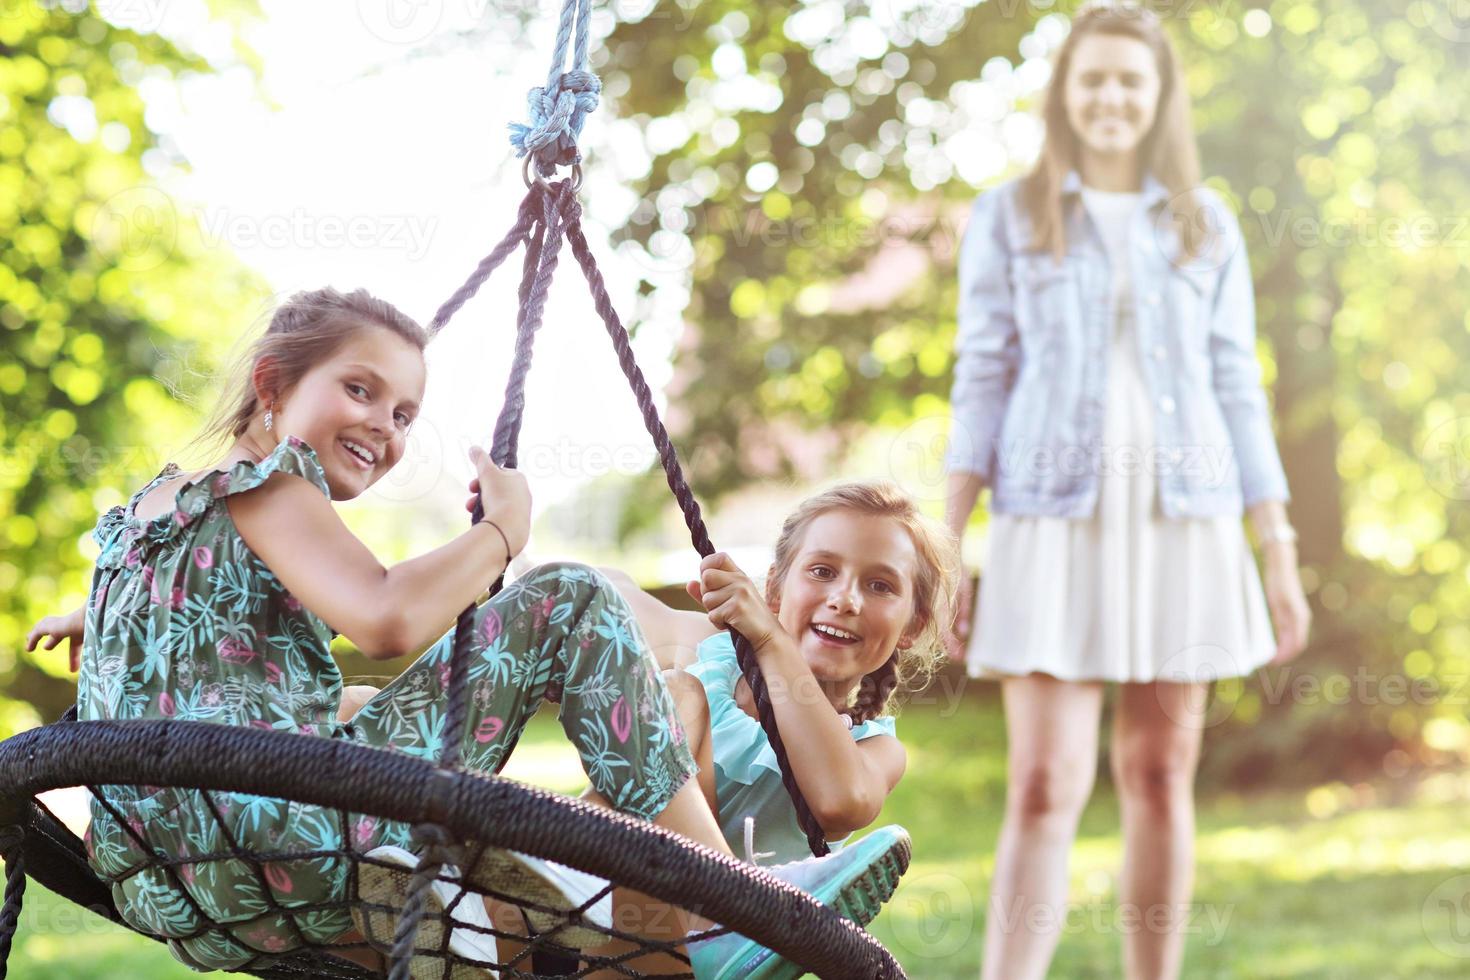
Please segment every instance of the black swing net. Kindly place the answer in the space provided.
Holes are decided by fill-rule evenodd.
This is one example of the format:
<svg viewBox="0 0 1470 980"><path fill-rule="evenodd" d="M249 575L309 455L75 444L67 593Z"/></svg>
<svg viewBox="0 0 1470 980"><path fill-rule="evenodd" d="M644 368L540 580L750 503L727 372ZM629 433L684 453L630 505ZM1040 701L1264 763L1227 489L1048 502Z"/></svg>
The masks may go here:
<svg viewBox="0 0 1470 980"><path fill-rule="evenodd" d="M616 885L718 923L686 941L738 932L811 973L846 980L905 976L890 953L856 923L767 872L611 810L461 767L459 754L467 718L473 603L456 620L442 739L435 762L352 742L195 721L163 720L76 721L74 707L61 721L0 741L0 853L7 877L0 917L0 977L4 977L28 875L63 897L127 928L114 903L111 885L88 865L86 846L36 796L56 788L84 786L107 807L104 785L192 791L216 821L227 847L212 853L171 855L149 841L147 825L112 812L145 859L127 873L156 868L170 884L169 899L188 907L197 926L185 939L239 940L238 923L215 923L186 888L182 877L212 861L247 867L264 898L263 913L295 938L286 951L253 950L236 971L263 977L454 977L631 976L694 976L678 939L654 939L597 922L586 913ZM700 556L715 549L581 228L579 157L572 136L587 108L588 73L578 69L558 75L574 15L577 20L577 63L585 67L587 0L566 0L542 131L551 134L539 147L527 138L528 190L511 229L432 319L429 332L436 334L518 247L525 247L514 358L490 453L498 465L515 468L527 373L562 241L570 242ZM333 847L268 851L231 833L214 795L246 794L336 810L341 820ZM607 879L609 886L577 907L550 907L509 883L473 873L489 849L511 849ZM398 907L372 903L359 890L360 873L377 861L354 846L349 814L411 825L417 859ZM764 680L748 641L731 630L740 668L755 697L760 722L776 753L785 786L815 855L828 853L824 838L792 774ZM339 861L346 870L345 895L331 902L309 902L280 891L273 863ZM373 941L327 945L310 939L301 924L332 910L354 910ZM467 924L456 908L488 897L518 912L519 926ZM875 876L869 909L889 896L909 862L906 845L890 851ZM496 960L478 958L450 948L451 938L468 930L496 938ZM637 961L658 953L681 968L645 973ZM428 901L436 881L452 885L452 901ZM574 177L551 181L556 165L573 165ZM471 522L484 519L477 501Z"/></svg>

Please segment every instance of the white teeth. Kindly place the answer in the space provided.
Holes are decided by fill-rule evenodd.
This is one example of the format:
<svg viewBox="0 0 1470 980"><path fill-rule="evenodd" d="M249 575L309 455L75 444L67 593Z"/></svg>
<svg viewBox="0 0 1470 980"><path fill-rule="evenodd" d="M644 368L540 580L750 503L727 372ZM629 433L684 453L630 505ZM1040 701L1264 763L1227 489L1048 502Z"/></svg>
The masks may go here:
<svg viewBox="0 0 1470 980"><path fill-rule="evenodd" d="M831 627L820 624L814 624L814 629L832 637L845 640L855 640L859 638L856 635Z"/></svg>
<svg viewBox="0 0 1470 980"><path fill-rule="evenodd" d="M361 458L370 465L375 462L375 458L373 454L365 448L358 444L349 440L343 440L343 445L356 455Z"/></svg>

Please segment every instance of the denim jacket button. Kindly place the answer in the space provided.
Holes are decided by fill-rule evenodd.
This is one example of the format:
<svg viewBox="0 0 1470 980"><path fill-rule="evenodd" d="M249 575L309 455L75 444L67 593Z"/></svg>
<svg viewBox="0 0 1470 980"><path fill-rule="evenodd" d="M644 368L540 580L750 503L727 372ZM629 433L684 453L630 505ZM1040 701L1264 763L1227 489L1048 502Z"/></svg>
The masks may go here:
<svg viewBox="0 0 1470 980"><path fill-rule="evenodd" d="M1166 395L1161 398L1159 402L1159 406L1162 412L1166 414L1172 414L1175 409L1175 403L1172 397Z"/></svg>

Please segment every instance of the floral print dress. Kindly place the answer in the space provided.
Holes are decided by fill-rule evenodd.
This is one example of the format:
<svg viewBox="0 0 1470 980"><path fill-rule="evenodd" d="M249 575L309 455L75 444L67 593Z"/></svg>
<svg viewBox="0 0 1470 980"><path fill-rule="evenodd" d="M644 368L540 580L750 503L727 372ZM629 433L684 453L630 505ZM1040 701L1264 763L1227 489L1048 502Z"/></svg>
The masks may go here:
<svg viewBox="0 0 1470 980"><path fill-rule="evenodd" d="M290 593L237 533L224 501L281 473L304 479L330 494L314 449L290 437L259 463L244 461L181 485L172 510L146 522L133 516L139 501L155 486L179 475L174 464L99 521L94 536L101 549L87 605L84 657L78 691L78 719L169 718L262 728L303 737L343 738L432 760L441 745L452 628L346 723L337 721L343 679L328 650L334 632ZM169 939L177 958L199 969L255 967L304 943L328 943L353 927L348 909L350 863L340 853L388 844L411 846L407 824L254 794L104 784L96 789L86 841L92 866L111 886L118 910L133 927ZM697 769L663 680L629 608L609 582L591 567L565 563L539 566L477 608L469 676L471 708L462 754L463 765L476 771L497 772L543 698L560 701L560 717L596 790L625 813L652 818ZM287 856L259 866L232 857L236 847Z"/></svg>

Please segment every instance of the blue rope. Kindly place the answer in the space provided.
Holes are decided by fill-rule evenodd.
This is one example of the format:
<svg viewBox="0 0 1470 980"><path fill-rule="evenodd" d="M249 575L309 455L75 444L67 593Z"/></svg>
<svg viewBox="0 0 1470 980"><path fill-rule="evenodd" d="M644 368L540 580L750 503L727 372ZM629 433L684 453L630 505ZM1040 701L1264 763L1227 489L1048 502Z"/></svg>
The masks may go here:
<svg viewBox="0 0 1470 980"><path fill-rule="evenodd" d="M532 88L528 94L530 124L510 123L511 139L518 158L532 153L537 171L545 178L553 177L557 166L567 166L580 162L581 158L576 142L586 118L599 104L600 80L587 69L590 20L590 0L564 0L553 58L546 86ZM571 70L562 71L575 20L576 31Z"/></svg>

